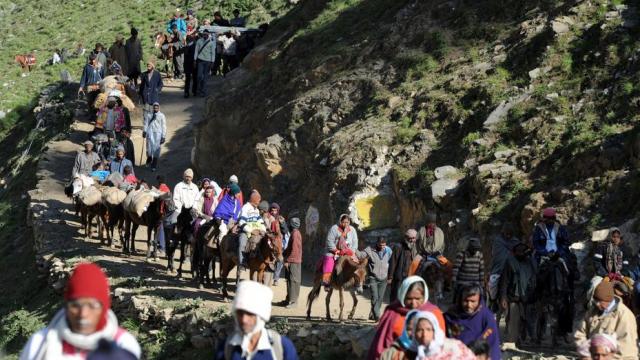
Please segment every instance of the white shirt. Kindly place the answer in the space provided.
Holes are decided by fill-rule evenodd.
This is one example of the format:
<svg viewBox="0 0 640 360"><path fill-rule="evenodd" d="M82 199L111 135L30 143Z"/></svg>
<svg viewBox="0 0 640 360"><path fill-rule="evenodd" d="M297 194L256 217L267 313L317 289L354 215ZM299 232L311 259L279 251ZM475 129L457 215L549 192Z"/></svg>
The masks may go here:
<svg viewBox="0 0 640 360"><path fill-rule="evenodd" d="M184 207L190 210L194 205L196 201L199 196L199 190L197 186L193 183L187 184L184 182L180 182L175 186L173 196L173 201L176 208L178 212Z"/></svg>

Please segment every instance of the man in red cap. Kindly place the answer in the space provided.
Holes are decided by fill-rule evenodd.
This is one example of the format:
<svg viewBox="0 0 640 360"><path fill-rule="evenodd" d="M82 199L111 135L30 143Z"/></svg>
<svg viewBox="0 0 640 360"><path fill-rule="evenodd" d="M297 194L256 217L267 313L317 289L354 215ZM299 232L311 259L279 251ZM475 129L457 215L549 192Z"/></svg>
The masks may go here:
<svg viewBox="0 0 640 360"><path fill-rule="evenodd" d="M141 352L139 344L131 334L119 326L115 315L110 309L111 304L108 279L100 267L91 263L84 263L78 265L69 279L64 294L65 305L54 317L48 326L32 335L22 352L20 360L33 359L85 359L90 352L97 349L100 340L106 340L114 343L121 348L131 353L136 358L140 358Z"/></svg>
<svg viewBox="0 0 640 360"><path fill-rule="evenodd" d="M534 230L532 242L535 250L534 255L538 265L538 274L549 274L559 264L563 262L568 272L566 279L568 289L567 293L567 297L562 299L562 308L558 317L558 327L560 331L559 336L564 336L566 341L573 328L573 321L575 313L574 283L579 280L580 275L577 266L577 258L569 249L571 243L565 226L560 224L556 217L556 209L549 207L543 210L542 215L542 219L536 225ZM541 301L546 301L546 299L541 299Z"/></svg>

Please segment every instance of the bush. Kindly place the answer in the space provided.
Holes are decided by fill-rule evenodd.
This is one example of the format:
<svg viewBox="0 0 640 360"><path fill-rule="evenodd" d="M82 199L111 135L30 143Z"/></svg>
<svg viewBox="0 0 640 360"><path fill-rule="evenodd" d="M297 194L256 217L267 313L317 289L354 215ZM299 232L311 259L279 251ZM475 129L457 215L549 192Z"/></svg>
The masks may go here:
<svg viewBox="0 0 640 360"><path fill-rule="evenodd" d="M11 312L0 320L0 349L17 350L25 343L32 334L45 326L46 325L31 313L23 309L22 309Z"/></svg>

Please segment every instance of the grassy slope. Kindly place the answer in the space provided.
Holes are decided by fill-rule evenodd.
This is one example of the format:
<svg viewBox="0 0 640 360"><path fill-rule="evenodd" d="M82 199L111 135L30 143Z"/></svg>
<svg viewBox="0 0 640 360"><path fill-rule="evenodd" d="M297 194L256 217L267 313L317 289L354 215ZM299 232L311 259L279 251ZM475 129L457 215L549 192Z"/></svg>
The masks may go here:
<svg viewBox="0 0 640 360"><path fill-rule="evenodd" d="M15 178L21 180L9 182L9 187L0 190L0 284L5 290L0 293L0 358L5 351L10 358L15 357L29 334L42 325L59 304L59 295L51 293L43 279L38 278L29 230L26 226L27 204L26 192L35 186L35 173L38 157L47 141L68 128L68 122L62 122L44 132L32 131L36 123L31 111L37 103L38 95L42 88L57 81L61 70L67 69L77 82L85 59L75 58L66 63L53 66L44 65L56 47L73 50L80 41L90 50L95 42L101 42L108 47L118 33L127 36L130 26L136 26L140 31L146 56L153 54L151 34L161 29L175 7L169 2L157 0L111 1L90 0L48 1L15 1L0 0L0 31L5 35L0 40L0 85L3 95L0 99L0 110L8 114L0 122L0 178ZM286 1L228 0L214 6L209 4L196 9L199 18L210 17L215 9L228 14L237 7L247 14L250 27L268 21L286 10ZM26 53L33 50L37 53L38 67L23 78L21 69L13 62L13 55ZM165 344L159 342L149 345L148 353L170 356L171 352L162 350L175 348L175 338ZM31 139L35 140L29 155L20 161L20 155ZM75 89L67 89L63 99L73 99ZM73 110L64 117L69 120Z"/></svg>
<svg viewBox="0 0 640 360"><path fill-rule="evenodd" d="M599 0L588 3L554 0L523 1L486 0L466 3L454 11L437 5L441 2L333 0L327 2L315 16L286 41L275 61L267 66L272 75L264 75L265 79L274 78L290 89L315 68L335 55L343 58L323 83L337 82L358 69L365 69L377 60L383 60L390 78L377 90L373 101L363 105L358 120L389 121L396 123L395 145L403 146L417 140L416 136L426 129L434 133L437 141L429 158L422 165L397 164L395 170L407 187L427 199L435 167L450 164L461 167L465 159L476 158L481 163L492 161L496 150L531 148L525 178L514 178L508 181L499 194L483 204L482 218L500 217L519 222L520 210L533 193L550 190L558 186L585 191L593 201L571 209L574 204L558 202L554 205L566 205L569 211L591 219L589 224L570 223L579 232L627 219L638 210L637 206L626 208L623 193L635 200L640 197L636 184L636 172L626 151L609 163L594 164L602 148L615 143L623 147L631 141L637 132L640 89L638 85L638 25L622 26L622 18L607 18L606 12L616 12L616 6L625 5L638 9L638 0ZM489 114L502 101L530 86L533 91L532 98L510 110L505 123L492 132L484 130L482 124ZM407 26L400 38L385 29L404 6L408 9ZM547 20L569 16L575 23L567 34L555 35ZM377 49L363 61L355 60L367 44ZM473 141L482 137L495 139L496 143L488 147L473 145ZM487 72L477 71L499 54L505 55ZM549 71L532 81L528 73L536 67ZM399 96L400 104L390 108L388 98ZM521 24L529 20L529 35L523 36ZM277 75L282 68L290 69L287 77ZM428 23L426 31L413 31ZM534 29L539 23L544 27L538 33ZM499 44L505 50L494 50ZM479 205L471 200L471 208Z"/></svg>

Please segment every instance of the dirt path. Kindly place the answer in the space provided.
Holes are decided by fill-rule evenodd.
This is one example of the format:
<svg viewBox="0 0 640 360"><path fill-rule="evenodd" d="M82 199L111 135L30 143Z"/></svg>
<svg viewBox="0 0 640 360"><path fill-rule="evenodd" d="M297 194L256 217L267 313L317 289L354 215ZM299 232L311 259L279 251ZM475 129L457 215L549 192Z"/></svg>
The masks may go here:
<svg viewBox="0 0 640 360"><path fill-rule="evenodd" d="M44 162L40 162L38 174L39 180L36 190L31 192L32 202L31 211L39 254L48 259L55 254L63 260L79 256L88 260L97 262L107 269L114 283L125 277L137 277L145 279L145 294L171 300L200 297L206 307L230 306L223 301L218 291L213 289L200 290L194 287L189 274L184 280L166 274L166 258L155 262L149 262L142 256L124 256L119 246L115 250L100 245L95 233L91 240L85 242L80 232L79 218L73 214L71 200L64 195L64 187L71 175L72 164L76 154L81 148L80 143L85 140L93 125L79 120L74 123L68 138L50 143ZM132 136L136 151L136 176L155 184L156 174L164 174L172 188L180 179L182 172L191 165L191 150L193 146L193 125L201 120L204 103L202 98L183 99L182 82L167 82L161 96L161 110L167 117L168 132L166 142L163 146L157 173L153 173L139 164L143 155L141 113L137 111L131 115L134 129ZM298 307L294 309L274 306L273 313L277 316L286 316L294 319L306 316L306 299L311 287L311 274L305 273ZM359 303L355 318L362 321L368 318L370 301L359 295ZM274 303L286 298L286 282L282 278L277 285L272 287L274 291ZM323 293L314 304L312 316L325 317L325 297ZM146 230L141 226L136 235L136 249L146 250ZM336 319L339 309L339 296L333 294L332 315ZM350 310L353 303L350 295L345 295L345 313ZM214 174L204 174L222 183ZM229 277L235 280L235 272Z"/></svg>

